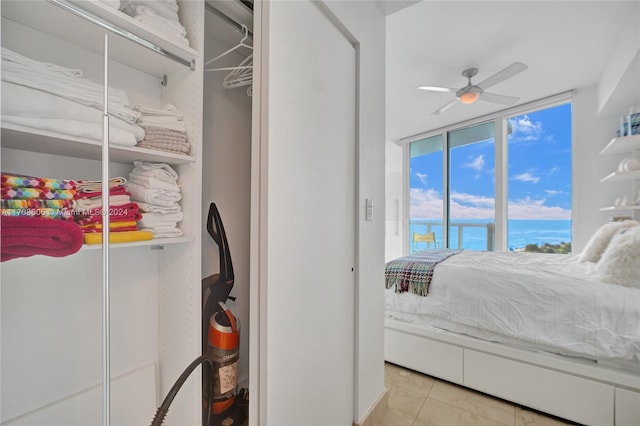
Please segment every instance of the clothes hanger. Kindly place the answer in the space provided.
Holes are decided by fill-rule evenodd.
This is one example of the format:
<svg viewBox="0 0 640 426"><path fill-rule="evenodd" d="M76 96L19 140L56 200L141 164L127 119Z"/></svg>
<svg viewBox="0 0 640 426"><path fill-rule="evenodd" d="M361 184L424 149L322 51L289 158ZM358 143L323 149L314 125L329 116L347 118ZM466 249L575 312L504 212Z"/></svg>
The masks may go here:
<svg viewBox="0 0 640 426"><path fill-rule="evenodd" d="M251 85L253 80L253 54L251 54L241 62L238 67L237 67L225 76L222 83L224 88L229 89L244 86Z"/></svg>
<svg viewBox="0 0 640 426"><path fill-rule="evenodd" d="M241 25L244 33L244 36L239 43L235 46L207 61L204 65L205 67L210 64L234 51L238 50L239 48L244 47L253 50L253 46L245 42L248 38L248 29L245 25ZM238 67L222 67L224 68L205 69L205 71L230 70L234 70Z"/></svg>

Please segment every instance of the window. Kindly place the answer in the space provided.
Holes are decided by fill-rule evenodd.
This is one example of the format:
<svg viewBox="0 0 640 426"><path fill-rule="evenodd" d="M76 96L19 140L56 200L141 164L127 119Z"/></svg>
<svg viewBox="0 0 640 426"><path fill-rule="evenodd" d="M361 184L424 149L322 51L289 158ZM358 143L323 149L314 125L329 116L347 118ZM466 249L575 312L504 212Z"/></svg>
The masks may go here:
<svg viewBox="0 0 640 426"><path fill-rule="evenodd" d="M569 252L571 239L571 104L568 96L560 96L550 101L537 103L526 109L510 110L485 119L433 132L408 143L409 172L408 177L408 251L413 252L436 247L444 247L488 251L496 249L503 250L553 252ZM420 236L434 232L436 242L430 243Z"/></svg>
<svg viewBox="0 0 640 426"><path fill-rule="evenodd" d="M508 118L514 131L508 137L509 164L508 193L508 234L507 245L510 250L519 250L527 248L532 251L570 251L571 229L571 104L566 104Z"/></svg>

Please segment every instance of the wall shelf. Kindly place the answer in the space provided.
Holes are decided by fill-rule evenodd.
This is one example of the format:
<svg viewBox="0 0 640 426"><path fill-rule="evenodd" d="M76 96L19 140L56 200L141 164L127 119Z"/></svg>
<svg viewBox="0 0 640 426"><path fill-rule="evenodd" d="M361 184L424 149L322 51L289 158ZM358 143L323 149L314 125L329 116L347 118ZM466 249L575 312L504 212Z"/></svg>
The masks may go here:
<svg viewBox="0 0 640 426"><path fill-rule="evenodd" d="M613 155L628 154L636 150L640 150L640 135L631 135L633 136L618 137L614 138L600 151L599 155Z"/></svg>
<svg viewBox="0 0 640 426"><path fill-rule="evenodd" d="M34 130L11 124L3 124L1 131L2 147L20 150L101 161L101 142L89 139L64 135L46 131ZM195 162L195 157L131 146L121 146L110 144L110 161L121 163L131 163L135 160L162 162L173 165Z"/></svg>
<svg viewBox="0 0 640 426"><path fill-rule="evenodd" d="M640 171L631 171L629 172L614 172L605 177L600 180L601 183L612 183L629 182L640 179Z"/></svg>
<svg viewBox="0 0 640 426"><path fill-rule="evenodd" d="M181 237L177 238L166 238L143 241L124 243L110 243L110 249L119 249L139 247L163 247L167 245L190 243L194 241L194 237ZM84 244L80 251L99 250L102 248L102 244Z"/></svg>

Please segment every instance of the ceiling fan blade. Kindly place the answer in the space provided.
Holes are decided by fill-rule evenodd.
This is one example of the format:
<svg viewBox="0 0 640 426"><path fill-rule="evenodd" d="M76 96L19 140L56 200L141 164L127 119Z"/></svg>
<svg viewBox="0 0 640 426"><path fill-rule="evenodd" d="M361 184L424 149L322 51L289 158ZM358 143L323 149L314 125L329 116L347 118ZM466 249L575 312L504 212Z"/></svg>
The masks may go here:
<svg viewBox="0 0 640 426"><path fill-rule="evenodd" d="M480 96L480 100L501 104L506 105L513 105L520 99L517 97L508 96L491 93L485 92Z"/></svg>
<svg viewBox="0 0 640 426"><path fill-rule="evenodd" d="M455 98L450 101L439 108L430 115L437 115L445 111L450 108L458 102L458 100L459 99Z"/></svg>
<svg viewBox="0 0 640 426"><path fill-rule="evenodd" d="M456 93L458 89L444 87L432 86L418 86L417 89L424 90L442 92L452 93Z"/></svg>
<svg viewBox="0 0 640 426"><path fill-rule="evenodd" d="M528 68L526 65L519 62L515 62L502 70L491 76L486 79L477 85L484 90L507 79L512 77Z"/></svg>

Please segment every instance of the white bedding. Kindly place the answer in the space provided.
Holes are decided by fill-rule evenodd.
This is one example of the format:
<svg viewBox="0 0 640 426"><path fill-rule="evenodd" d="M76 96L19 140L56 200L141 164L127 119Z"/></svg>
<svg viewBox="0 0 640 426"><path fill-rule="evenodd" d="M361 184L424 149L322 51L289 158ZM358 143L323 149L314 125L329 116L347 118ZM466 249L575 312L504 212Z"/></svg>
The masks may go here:
<svg viewBox="0 0 640 426"><path fill-rule="evenodd" d="M401 320L431 325L440 328L488 339L509 342L522 342L523 346L606 361L640 362L640 288L629 288L597 280L594 263L580 263L577 256L529 253L464 251L436 265L428 296L424 297L408 293L395 293L393 288L386 290L385 315Z"/></svg>

